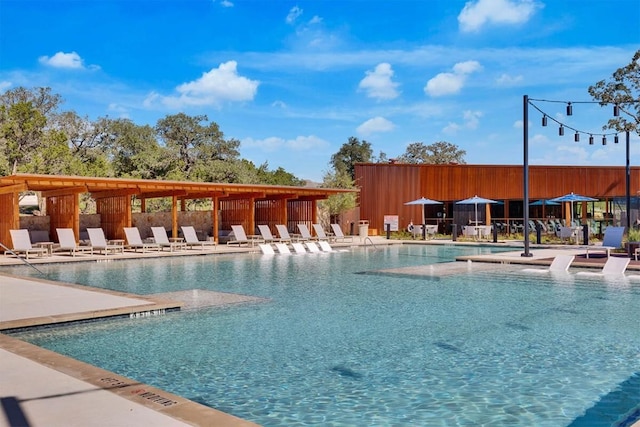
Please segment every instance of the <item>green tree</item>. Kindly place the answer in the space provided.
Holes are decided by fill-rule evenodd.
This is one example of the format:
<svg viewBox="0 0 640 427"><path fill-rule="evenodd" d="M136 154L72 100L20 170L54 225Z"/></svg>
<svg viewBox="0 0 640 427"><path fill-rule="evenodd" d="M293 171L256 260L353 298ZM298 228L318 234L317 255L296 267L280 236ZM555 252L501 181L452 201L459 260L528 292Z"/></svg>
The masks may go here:
<svg viewBox="0 0 640 427"><path fill-rule="evenodd" d="M613 129L620 132L635 132L640 134L640 49L634 55L631 62L627 65L616 70L609 81L603 80L588 88L589 94L603 106L613 104L617 105L621 113L618 117L614 117L609 120L607 125L603 126L603 130L609 129Z"/></svg>
<svg viewBox="0 0 640 427"><path fill-rule="evenodd" d="M355 163L365 163L371 161L373 152L371 148L371 144L364 140L362 141L355 137L349 137L348 142L342 145L339 151L332 155L330 163L335 171L337 175L341 173L346 173L353 181L355 178Z"/></svg>
<svg viewBox="0 0 640 427"><path fill-rule="evenodd" d="M175 114L159 120L156 126L157 133L161 140L177 160L179 164L179 171L184 179L195 179L196 175L192 176L194 169L199 171L198 176L202 178L202 165L217 161L236 161L239 156L238 150L240 142L234 139L225 140L222 132L215 122L208 124L207 115L189 116L183 113Z"/></svg>
<svg viewBox="0 0 640 427"><path fill-rule="evenodd" d="M145 179L164 179L169 173L172 167L171 160L166 148L160 146L156 138L155 128L147 125L140 126L127 119L102 119L106 135L105 142L108 146L111 161L115 176Z"/></svg>
<svg viewBox="0 0 640 427"><path fill-rule="evenodd" d="M398 162L413 164L443 164L456 163L465 164L464 158L466 151L460 149L455 145L444 141L440 141L429 145L418 142L409 144L404 154L398 157Z"/></svg>
<svg viewBox="0 0 640 427"><path fill-rule="evenodd" d="M8 105L4 104L0 106L0 145L3 149L3 154L6 158L11 175L17 173L19 168L26 167L30 160L32 155L40 145L45 126L47 121L45 116L36 109L30 101L20 101L16 103Z"/></svg>
<svg viewBox="0 0 640 427"><path fill-rule="evenodd" d="M69 111L53 116L56 123L55 128L64 132L67 137L67 142L73 156L80 161L78 169L73 171L74 174L89 176L100 176L105 177L114 175L108 156L108 142L106 132L106 126L108 122L106 119L99 119L93 123L88 117L81 117L73 111Z"/></svg>
<svg viewBox="0 0 640 427"><path fill-rule="evenodd" d="M269 185L299 186L303 186L306 184L305 180L298 178L281 167L280 167L273 171L269 170L267 161L256 169L257 175L257 183Z"/></svg>
<svg viewBox="0 0 640 427"><path fill-rule="evenodd" d="M325 200L320 201L319 204L320 208L328 213L331 222L333 222L333 217L356 207L357 199L357 192L350 192L348 193L344 193L332 195ZM346 171L331 171L325 173L323 176L323 182L321 187L326 188L332 188L355 189L355 181L350 177Z"/></svg>

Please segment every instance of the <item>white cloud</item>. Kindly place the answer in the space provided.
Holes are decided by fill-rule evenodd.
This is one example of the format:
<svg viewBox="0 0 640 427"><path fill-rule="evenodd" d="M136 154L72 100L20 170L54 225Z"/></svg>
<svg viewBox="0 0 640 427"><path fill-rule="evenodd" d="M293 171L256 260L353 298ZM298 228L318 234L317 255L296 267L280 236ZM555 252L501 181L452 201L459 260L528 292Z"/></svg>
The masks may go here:
<svg viewBox="0 0 640 427"><path fill-rule="evenodd" d="M460 30L463 32L478 32L485 24L508 24L506 25L520 24L528 21L538 8L542 8L543 5L533 0L479 0L467 2L458 17Z"/></svg>
<svg viewBox="0 0 640 427"><path fill-rule="evenodd" d="M234 5L235 4L228 0L222 0L221 3L222 6L225 7L233 7Z"/></svg>
<svg viewBox="0 0 640 427"><path fill-rule="evenodd" d="M368 97L380 99L395 99L399 94L396 89L399 84L392 81L394 73L390 64L388 63L379 63L373 71L366 71L366 76L360 81L359 88L366 91Z"/></svg>
<svg viewBox="0 0 640 427"><path fill-rule="evenodd" d="M387 132L392 130L396 127L392 122L382 117L378 116L378 117L373 118L366 121L359 126L356 129L359 134L365 135L369 135L373 133L383 132Z"/></svg>
<svg viewBox="0 0 640 427"><path fill-rule="evenodd" d="M323 22L323 19L320 17L316 15L309 21L310 26L311 25L315 24L319 24Z"/></svg>
<svg viewBox="0 0 640 427"><path fill-rule="evenodd" d="M330 144L321 138L313 135L307 136L299 136L294 139L286 139L278 137L270 137L263 139L246 138L241 141L241 148L256 148L268 152L272 152L284 149L296 151L307 151L329 146Z"/></svg>
<svg viewBox="0 0 640 427"><path fill-rule="evenodd" d="M62 52L58 52L51 57L45 56L39 57L39 62L44 65L50 66L56 68L63 68L80 69L84 68L83 61L81 57L75 52L67 53Z"/></svg>
<svg viewBox="0 0 640 427"><path fill-rule="evenodd" d="M11 87L12 85L13 84L9 81L0 81L0 91L5 91Z"/></svg>
<svg viewBox="0 0 640 427"><path fill-rule="evenodd" d="M502 86L512 86L517 84L524 80L522 75L512 76L505 73L504 73L496 79L496 81L497 85Z"/></svg>
<svg viewBox="0 0 640 427"><path fill-rule="evenodd" d="M453 69L453 73L441 73L429 80L424 88L425 93L431 96L441 96L460 92L465 82L468 75L483 68L478 61L465 61L454 65Z"/></svg>
<svg viewBox="0 0 640 427"><path fill-rule="evenodd" d="M463 113L464 124L465 128L474 130L478 128L479 123L479 119L483 116L483 113L479 111L472 111L468 110Z"/></svg>
<svg viewBox="0 0 640 427"><path fill-rule="evenodd" d="M290 10L286 18L286 22L289 24L293 24L303 13L303 10L297 6L293 6Z"/></svg>
<svg viewBox="0 0 640 427"><path fill-rule="evenodd" d="M159 101L170 108L181 108L187 106L196 106L211 105L218 106L225 101L246 101L254 99L260 81L248 79L237 74L237 62L229 61L207 72L203 73L202 77L193 81L179 85L176 89L178 96L162 96L154 92L149 95L145 101L145 106L150 106Z"/></svg>

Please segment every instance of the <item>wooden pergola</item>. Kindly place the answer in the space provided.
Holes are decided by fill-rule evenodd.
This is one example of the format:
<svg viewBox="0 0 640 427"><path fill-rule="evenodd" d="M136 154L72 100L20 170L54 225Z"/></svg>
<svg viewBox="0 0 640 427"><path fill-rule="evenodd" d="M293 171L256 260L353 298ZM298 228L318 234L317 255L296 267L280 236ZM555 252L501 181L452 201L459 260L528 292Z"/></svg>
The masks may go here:
<svg viewBox="0 0 640 427"><path fill-rule="evenodd" d="M276 224L285 224L292 229L300 222L309 223L317 222L316 202L330 196L355 190L282 186L172 181L27 174L17 174L0 178L0 243L7 245L11 242L9 230L20 228L19 199L20 193L28 191L40 192L46 200L46 212L50 219L50 228L72 228L77 237L80 231L80 195L88 192L95 201L102 227L108 239L124 239L124 227L132 226L132 197L140 199L142 212L146 211L146 200L156 198L171 198L172 235L177 238L179 209L184 210L188 199L211 199L212 233L217 242L220 229L230 229L232 224L241 224L248 230L254 230L256 224L268 224L271 228Z"/></svg>

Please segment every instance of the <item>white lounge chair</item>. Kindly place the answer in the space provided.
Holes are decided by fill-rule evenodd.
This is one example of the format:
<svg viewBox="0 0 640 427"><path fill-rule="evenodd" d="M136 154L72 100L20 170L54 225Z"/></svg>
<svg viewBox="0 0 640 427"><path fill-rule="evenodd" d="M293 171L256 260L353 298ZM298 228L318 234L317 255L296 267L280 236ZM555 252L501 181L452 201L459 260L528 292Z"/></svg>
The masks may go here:
<svg viewBox="0 0 640 427"><path fill-rule="evenodd" d="M330 236L326 234L321 224L312 224L314 231L316 234L318 240L321 241L323 240L329 242L335 239L333 235Z"/></svg>
<svg viewBox="0 0 640 427"><path fill-rule="evenodd" d="M287 244L279 242L276 242L275 245L279 253L284 254L290 254L291 252Z"/></svg>
<svg viewBox="0 0 640 427"><path fill-rule="evenodd" d="M309 251L309 252L313 253L317 253L321 251L320 250L316 243L311 241L306 241L308 242L304 242L304 244Z"/></svg>
<svg viewBox="0 0 640 427"><path fill-rule="evenodd" d="M298 229L300 232L300 236L301 236L300 240L304 241L308 241L317 240L311 235L310 231L306 225L307 224L297 224Z"/></svg>
<svg viewBox="0 0 640 427"><path fill-rule="evenodd" d="M262 253L262 254L269 255L275 255L275 252L273 248L270 243L259 243L258 245Z"/></svg>
<svg viewBox="0 0 640 427"><path fill-rule="evenodd" d="M94 251L97 251L99 255L103 251L105 256L109 254L109 252L116 253L118 252L123 253L124 251L124 244L113 244L109 243L105 237L104 232L102 228L87 228L87 232L92 246Z"/></svg>
<svg viewBox="0 0 640 427"><path fill-rule="evenodd" d="M161 249L159 244L155 243L147 243L143 242L137 227L124 227L124 229L126 240L126 247L130 249L134 249L136 253L137 249L141 249L144 254L148 249L157 250Z"/></svg>
<svg viewBox="0 0 640 427"><path fill-rule="evenodd" d="M215 241L203 240L205 241L199 240L196 232L193 226L181 226L182 232L185 240L185 244L189 247L200 246L201 250L205 250L205 247L209 247L213 246L215 250L216 245L217 245Z"/></svg>
<svg viewBox="0 0 640 427"><path fill-rule="evenodd" d="M274 237L268 225L258 225L258 228L262 238L266 243L271 243L278 242L281 240L278 238Z"/></svg>
<svg viewBox="0 0 640 427"><path fill-rule="evenodd" d="M68 251L71 256L75 257L77 253L84 253L89 252L90 255L93 255L93 246L82 246L77 243L73 229L69 228L57 228L56 231L58 238L59 246L54 249L54 252L64 252Z"/></svg>
<svg viewBox="0 0 640 427"><path fill-rule="evenodd" d="M281 242L292 242L292 238L290 235L286 226L282 224L277 224L276 226L279 236Z"/></svg>
<svg viewBox="0 0 640 427"><path fill-rule="evenodd" d="M296 253L307 253L307 251L302 243L297 242L293 242L292 245L293 248Z"/></svg>
<svg viewBox="0 0 640 427"><path fill-rule="evenodd" d="M328 242L324 240L320 240L318 243L318 246L319 244L321 250L325 252L334 252L333 248L331 246Z"/></svg>
<svg viewBox="0 0 640 427"><path fill-rule="evenodd" d="M170 249L170 253L171 252L178 250L186 249L186 243L177 241L170 241L167 234L166 230L164 226L157 227L151 227L154 238L155 243L159 245L162 251L165 247Z"/></svg>
<svg viewBox="0 0 640 427"><path fill-rule="evenodd" d="M353 242L353 236L345 236L339 224L333 223L331 225L336 241L339 240L343 241L343 242L349 239L349 241Z"/></svg>
<svg viewBox="0 0 640 427"><path fill-rule="evenodd" d="M605 229L602 245L590 245L585 247L586 251L586 258L589 258L589 252L605 252L607 257L609 257L611 250L617 249L622 246L622 241L625 229L625 227L616 227L610 226Z"/></svg>
<svg viewBox="0 0 640 427"><path fill-rule="evenodd" d="M5 251L4 254L7 255L12 254L16 256L21 253L25 254L27 260L31 254L36 254L39 256L45 256L48 252L46 248L40 248L32 246L28 230L26 229L18 229L16 230L12 229L10 231L13 247L12 251Z"/></svg>
<svg viewBox="0 0 640 427"><path fill-rule="evenodd" d="M549 268L536 269L528 268L522 271L529 272L537 273L560 272L566 272L576 257L572 255L557 255L552 262Z"/></svg>
<svg viewBox="0 0 640 427"><path fill-rule="evenodd" d="M626 257L614 257L616 256L608 258L600 272L586 272L584 271L576 273L576 275L585 276L604 276L619 275L623 275L627 267L630 262L630 258Z"/></svg>

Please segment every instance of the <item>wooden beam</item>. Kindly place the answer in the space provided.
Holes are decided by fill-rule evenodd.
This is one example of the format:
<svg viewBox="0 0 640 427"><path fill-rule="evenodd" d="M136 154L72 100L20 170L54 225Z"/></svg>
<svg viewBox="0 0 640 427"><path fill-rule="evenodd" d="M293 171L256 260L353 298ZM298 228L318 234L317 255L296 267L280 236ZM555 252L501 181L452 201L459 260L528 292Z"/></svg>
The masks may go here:
<svg viewBox="0 0 640 427"><path fill-rule="evenodd" d="M260 199L271 200L294 199L296 199L300 196L294 193L287 193L285 194L267 194L264 198L260 198Z"/></svg>
<svg viewBox="0 0 640 427"><path fill-rule="evenodd" d="M139 194L139 190L135 189L121 189L117 190L111 190L96 192L91 192L91 197L96 199L127 196L131 195L135 195Z"/></svg>
<svg viewBox="0 0 640 427"><path fill-rule="evenodd" d="M41 192L42 197L52 197L65 196L83 193L88 193L86 186L81 186L79 187L72 187L54 190L46 191Z"/></svg>
<svg viewBox="0 0 640 427"><path fill-rule="evenodd" d="M146 199L155 198L159 198L178 197L187 195L189 193L185 190L166 190L168 191L146 192L139 192L138 194L140 198L148 198Z"/></svg>
<svg viewBox="0 0 640 427"><path fill-rule="evenodd" d="M217 197L224 197L228 194L227 193L221 192L188 192L187 194L183 196L179 196L180 199L188 200L197 199L205 199Z"/></svg>
<svg viewBox="0 0 640 427"><path fill-rule="evenodd" d="M26 184L14 184L16 185L12 185L0 187L0 194L18 193L21 192L28 191L28 188Z"/></svg>
<svg viewBox="0 0 640 427"><path fill-rule="evenodd" d="M227 200L254 199L264 199L266 196L264 192L258 193L252 193L248 192L246 193L232 193L225 197L220 197Z"/></svg>

